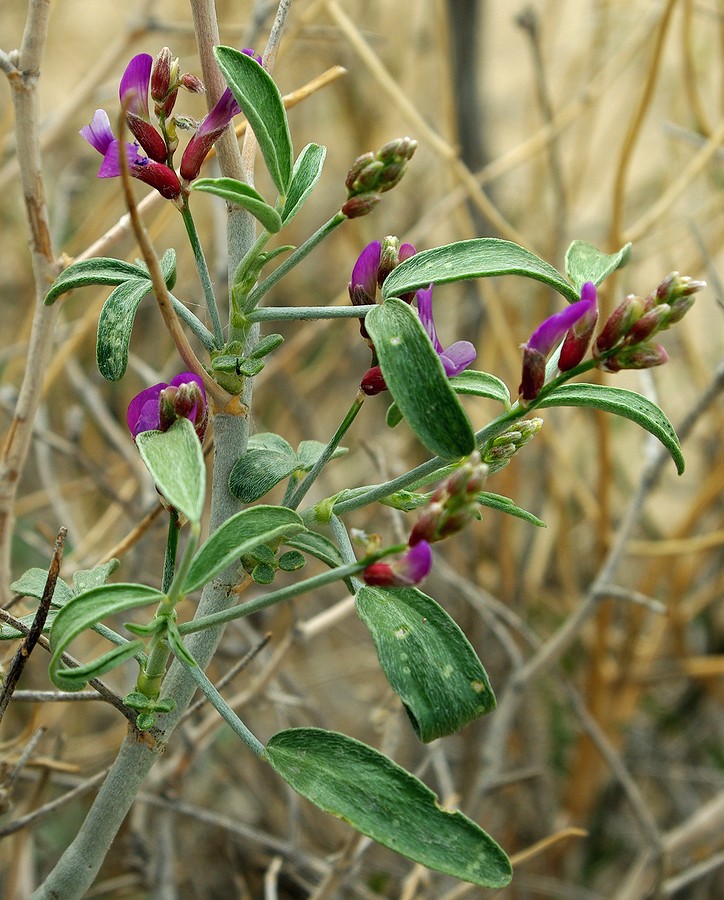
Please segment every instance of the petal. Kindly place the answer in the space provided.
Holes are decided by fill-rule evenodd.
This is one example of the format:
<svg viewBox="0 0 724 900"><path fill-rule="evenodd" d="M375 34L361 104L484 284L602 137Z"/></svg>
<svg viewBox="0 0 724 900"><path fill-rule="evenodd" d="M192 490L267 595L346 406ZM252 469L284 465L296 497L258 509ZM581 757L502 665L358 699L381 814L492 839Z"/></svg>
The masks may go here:
<svg viewBox="0 0 724 900"><path fill-rule="evenodd" d="M430 338L435 349L439 355L442 351L442 347L437 336L432 310L432 284L428 288L418 290L416 294L418 314L425 330Z"/></svg>
<svg viewBox="0 0 724 900"><path fill-rule="evenodd" d="M102 109L97 109L90 123L82 128L79 133L91 146L104 156L114 139L114 137L107 112Z"/></svg>
<svg viewBox="0 0 724 900"><path fill-rule="evenodd" d="M162 390L169 386L165 383L159 383L142 391L131 400L127 412L127 423L130 431L134 438L141 432L158 429L160 423L159 398Z"/></svg>
<svg viewBox="0 0 724 900"><path fill-rule="evenodd" d="M204 118L201 122L197 133L202 136L215 132L223 130L229 123L233 117L241 111L240 107L230 89L226 88L222 95L209 113Z"/></svg>
<svg viewBox="0 0 724 900"><path fill-rule="evenodd" d="M568 330L583 316L590 310L590 301L584 300L572 304L565 309L544 320L533 333L527 345L531 349L535 350L547 357L553 348L563 337Z"/></svg>
<svg viewBox="0 0 724 900"><path fill-rule="evenodd" d="M131 112L148 120L148 95L153 59L150 54L138 54L130 60L122 77L119 87L119 95L121 104L126 112Z"/></svg>
<svg viewBox="0 0 724 900"><path fill-rule="evenodd" d="M379 268L381 255L381 241L374 241L366 246L358 258L352 270L350 289L361 288L367 295L370 303L374 303L377 289L377 276Z"/></svg>
<svg viewBox="0 0 724 900"><path fill-rule="evenodd" d="M99 178L117 177L121 174L120 151L120 141L117 139L113 139L106 151L103 162L98 173ZM147 162L146 158L140 155L137 150L135 144L126 143L125 146L129 167L136 165L142 165Z"/></svg>
<svg viewBox="0 0 724 900"><path fill-rule="evenodd" d="M475 359L477 354L474 345L467 341L460 341L454 343L439 353L442 364L448 377L453 377L459 374L469 366Z"/></svg>
<svg viewBox="0 0 724 900"><path fill-rule="evenodd" d="M402 262L410 258L416 254L416 249L412 244L408 243L404 243L400 245L398 254L399 262Z"/></svg>
<svg viewBox="0 0 724 900"><path fill-rule="evenodd" d="M410 584L416 584L422 581L429 573L432 567L432 552L430 544L426 540L421 540L408 550L404 557L391 567L398 570L399 576Z"/></svg>

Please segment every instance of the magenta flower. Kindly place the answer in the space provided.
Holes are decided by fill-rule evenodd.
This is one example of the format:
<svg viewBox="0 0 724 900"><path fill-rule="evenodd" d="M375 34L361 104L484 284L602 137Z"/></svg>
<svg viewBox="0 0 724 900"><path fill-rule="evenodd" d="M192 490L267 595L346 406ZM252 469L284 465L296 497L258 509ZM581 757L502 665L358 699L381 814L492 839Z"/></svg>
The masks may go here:
<svg viewBox="0 0 724 900"><path fill-rule="evenodd" d="M522 399L528 401L535 399L543 386L545 379L545 371L547 358L558 343L582 320L586 323L584 330L587 334L581 359L587 347L595 324L597 314L595 285L588 281L582 288L582 299L543 321L533 333L527 343L522 345L523 353L522 377L519 392ZM581 349L577 345L576 354Z"/></svg>
<svg viewBox="0 0 724 900"><path fill-rule="evenodd" d="M432 285L425 289L421 289L416 292L418 315L442 363L448 378L458 375L474 361L477 355L474 345L467 341L458 341L443 349L437 336L432 310Z"/></svg>
<svg viewBox="0 0 724 900"><path fill-rule="evenodd" d="M212 109L202 120L197 131L188 144L183 154L180 169L181 177L186 181L191 181L198 176L203 162L213 145L223 133L233 117L238 114L241 110L230 89L226 89Z"/></svg>
<svg viewBox="0 0 724 900"><path fill-rule="evenodd" d="M130 432L135 439L139 433L152 430L166 431L178 418L188 418L194 425L199 439L203 441L207 423L207 411L206 394L201 378L192 372L183 372L173 378L170 383L159 383L142 391L132 399L127 411L127 421Z"/></svg>
<svg viewBox="0 0 724 900"><path fill-rule="evenodd" d="M369 565L364 571L363 576L365 583L371 586L390 587L407 587L421 583L431 570L432 564L432 553L430 545L425 540L421 540L413 546L399 559L392 563L382 561Z"/></svg>

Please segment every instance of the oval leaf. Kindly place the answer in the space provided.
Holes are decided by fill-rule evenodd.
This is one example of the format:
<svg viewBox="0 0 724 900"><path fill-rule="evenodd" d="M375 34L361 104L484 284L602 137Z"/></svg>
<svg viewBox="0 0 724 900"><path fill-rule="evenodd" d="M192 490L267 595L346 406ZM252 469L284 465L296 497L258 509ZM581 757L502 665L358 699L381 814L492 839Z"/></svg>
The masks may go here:
<svg viewBox="0 0 724 900"><path fill-rule="evenodd" d="M450 379L450 383L455 393L484 397L498 401L508 410L511 404L509 390L503 381L490 373L473 370L465 370L460 374Z"/></svg>
<svg viewBox="0 0 724 900"><path fill-rule="evenodd" d="M662 410L655 404L636 392L625 389L595 384L565 384L558 387L536 405L537 409L560 406L578 406L595 408L630 419L657 438L669 452L680 476L684 471L685 463L678 437L671 423Z"/></svg>
<svg viewBox="0 0 724 900"><path fill-rule="evenodd" d="M109 285L118 285L130 279L144 278L148 279L148 272L137 265L113 258L94 258L76 262L67 267L54 281L44 300L45 305L52 305L59 296L67 292L81 287L100 284Z"/></svg>
<svg viewBox="0 0 724 900"><path fill-rule="evenodd" d="M365 320L367 329L373 340L385 380L397 405L413 431L431 452L445 459L456 459L470 454L476 448L472 426L445 373L441 362L417 315L407 303L393 298L371 310Z"/></svg>
<svg viewBox="0 0 724 900"><path fill-rule="evenodd" d="M98 623L107 616L133 608L160 602L165 595L159 590L144 585L120 583L96 587L75 596L60 609L55 617L50 633L50 640L52 652L49 671L51 680L60 687L66 676L58 676L61 664L61 655L76 636ZM80 690L86 682L73 680L73 687L62 687L67 690ZM135 649L130 655L135 655L139 650ZM122 648L126 648L128 644L123 643ZM128 657L124 656L121 662Z"/></svg>
<svg viewBox="0 0 724 900"><path fill-rule="evenodd" d="M254 217L258 219L267 231L271 233L277 233L281 228L282 220L277 210L270 206L258 192L249 185L235 179L234 178L201 178L194 181L191 186L192 189L212 194L220 197L231 203L235 204L248 210Z"/></svg>
<svg viewBox="0 0 724 900"><path fill-rule="evenodd" d="M252 503L267 493L278 483L292 474L299 466L295 455L291 456L268 450L250 450L233 465L229 478L230 493L245 503Z"/></svg>
<svg viewBox="0 0 724 900"><path fill-rule="evenodd" d="M124 375L127 367L130 339L136 313L141 301L153 288L149 279L133 279L124 282L116 287L104 303L98 322L96 354L99 371L105 379L112 382L119 381Z"/></svg>
<svg viewBox="0 0 724 900"><path fill-rule="evenodd" d="M585 282L590 281L597 285L604 281L611 273L627 264L630 257L632 245L628 243L615 254L604 254L591 244L584 241L572 241L566 254L565 265L566 273L579 292Z"/></svg>
<svg viewBox="0 0 724 900"><path fill-rule="evenodd" d="M228 84L256 137L271 177L281 195L285 196L290 186L292 174L293 151L286 113L281 95L271 76L251 57L231 47L217 45L214 49L214 54Z"/></svg>
<svg viewBox="0 0 724 900"><path fill-rule="evenodd" d="M403 702L417 736L425 742L456 732L475 719L495 709L496 701L485 670L472 647L459 627L436 601L415 588L391 589L365 587L358 592L356 603L358 614L369 629L376 647L381 666L391 686Z"/></svg>
<svg viewBox="0 0 724 900"><path fill-rule="evenodd" d="M204 502L206 474L201 444L191 422L185 418L177 420L166 432L156 431L141 432L136 438L138 449L160 492L167 501L192 522L198 522L202 516Z"/></svg>
<svg viewBox="0 0 724 900"><path fill-rule="evenodd" d="M430 789L387 757L367 745L341 734L313 728L297 728L276 733L267 743L264 755L271 765L288 784L321 809L346 821L359 831L391 849L429 868L484 887L495 888L508 884L512 877L510 861L496 842L476 824L460 812L444 809Z"/></svg>
<svg viewBox="0 0 724 900"><path fill-rule="evenodd" d="M385 280L382 290L383 298L395 297L432 284L442 284L466 279L504 275L518 275L531 278L547 284L559 292L571 303L580 300L578 292L557 270L531 252L513 242L494 238L478 238L435 248L418 253L397 266Z"/></svg>
<svg viewBox="0 0 724 900"><path fill-rule="evenodd" d="M267 506L263 505L244 510L229 519L214 532L197 553L192 561L183 586L183 593L188 594L201 587L217 574L245 554L263 544L279 541L305 530L301 518L291 510L283 507Z"/></svg>
<svg viewBox="0 0 724 900"><path fill-rule="evenodd" d="M283 224L289 222L298 212L315 186L321 174L326 155L326 147L314 143L310 143L304 147L294 165L291 182L282 212L281 219Z"/></svg>

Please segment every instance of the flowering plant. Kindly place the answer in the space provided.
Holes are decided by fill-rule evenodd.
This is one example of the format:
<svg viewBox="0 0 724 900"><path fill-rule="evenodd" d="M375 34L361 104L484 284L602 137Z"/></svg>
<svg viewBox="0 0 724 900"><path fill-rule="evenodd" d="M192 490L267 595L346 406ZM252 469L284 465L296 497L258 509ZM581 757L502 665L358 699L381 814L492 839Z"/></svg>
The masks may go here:
<svg viewBox="0 0 724 900"><path fill-rule="evenodd" d="M678 439L664 412L650 400L627 389L571 380L595 369L611 372L660 366L668 355L652 338L681 319L704 283L672 273L645 299L629 295L596 332L599 316L597 287L628 262L630 244L609 255L580 240L569 248L564 274L519 244L496 238L478 238L420 251L391 237L368 244L352 266L348 306L274 308L260 303L312 251L347 221L369 214L403 178L417 143L404 136L358 158L350 168L339 210L298 246L268 246L305 204L321 176L327 150L312 142L295 156L284 103L272 76L252 51L217 46L213 55L228 85L192 133L176 171L174 159L186 120L173 114L179 90L203 91L200 80L181 71L169 49L133 57L120 80L120 127L115 135L108 113L98 109L81 134L103 158L98 177L140 180L174 205L182 216L207 307L207 322L192 310L190 300L174 297L176 253L168 250L159 261L135 217L142 263L100 258L72 263L56 278L44 298L47 307L72 290L95 284L114 286L99 316L97 354L101 375L116 382L126 373L133 324L142 299L154 295L186 371L138 392L127 409L128 429L169 513L166 555L158 586L133 582L104 583L111 570L98 566L83 588L65 593L40 628L50 631L50 679L63 691L77 691L120 665L134 668L135 686L117 703L132 725L107 782L79 833L37 896L79 895L87 889L157 753L170 738L198 688L249 750L299 793L368 836L427 867L483 887L502 888L511 878L511 862L493 838L463 813L445 810L425 784L376 750L335 731L310 727L282 729L263 743L223 698L206 673L224 625L328 585L347 585L376 649L381 668L423 743L455 733L497 706L493 686L475 649L442 605L418 588L434 569L433 545L474 526L487 506L542 524L513 501L485 490L487 478L505 466L541 429L542 419L531 412L557 406L585 406L628 418L660 440L681 473L684 463ZM373 357L338 428L326 443L303 441L296 449L276 433L251 433L252 388L268 357L282 345L281 335L260 332L265 322L356 318ZM439 298L449 282L512 275L544 283L570 304L543 320L523 346L517 398L496 375L471 368L479 355L471 341L457 340L443 348L433 316L433 289ZM326 466L346 451L341 445L363 407L389 391L388 426L409 428L428 459L381 484L363 484L308 503L306 498ZM195 190L224 199L240 222L228 293L229 321L223 324L191 208ZM275 196L269 201L246 180L199 177L213 146L238 113L243 113L259 145ZM404 540L393 543L354 530L355 513L380 503L414 514ZM113 646L86 664L70 665L66 653L73 640L92 628ZM475 426L461 397L483 398L497 403L497 415ZM205 538L206 466L203 445L213 431L214 453L208 534ZM281 572L292 575L315 559L327 568L277 589L267 588ZM154 612L117 630L105 623L115 615L153 606ZM194 617L179 621L179 603L200 594ZM278 485L283 488L281 503L259 503ZM247 585L256 589L254 598L240 605L236 596ZM188 538L178 560L179 533L188 522ZM183 325L204 349L200 360ZM416 827L399 831L403 819Z"/></svg>

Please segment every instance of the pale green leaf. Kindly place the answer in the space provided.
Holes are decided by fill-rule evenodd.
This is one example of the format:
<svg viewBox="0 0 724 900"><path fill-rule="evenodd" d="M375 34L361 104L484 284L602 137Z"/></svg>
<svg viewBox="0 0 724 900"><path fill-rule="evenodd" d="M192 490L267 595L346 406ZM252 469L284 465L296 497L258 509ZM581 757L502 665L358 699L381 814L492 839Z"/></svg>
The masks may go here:
<svg viewBox="0 0 724 900"><path fill-rule="evenodd" d="M181 417L166 432L156 431L141 432L136 438L138 449L160 492L171 505L192 522L198 522L202 516L205 493L206 472L201 444L190 420Z"/></svg>

